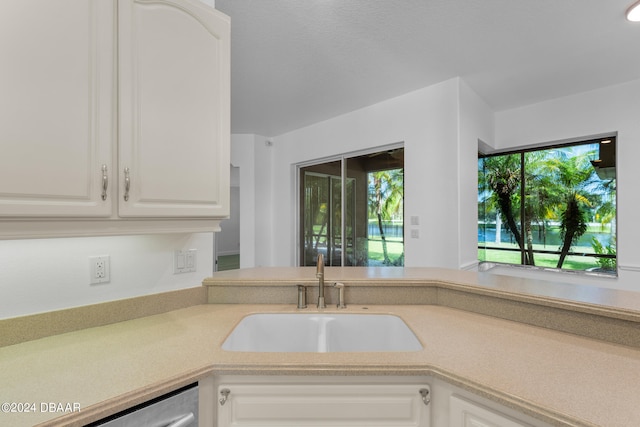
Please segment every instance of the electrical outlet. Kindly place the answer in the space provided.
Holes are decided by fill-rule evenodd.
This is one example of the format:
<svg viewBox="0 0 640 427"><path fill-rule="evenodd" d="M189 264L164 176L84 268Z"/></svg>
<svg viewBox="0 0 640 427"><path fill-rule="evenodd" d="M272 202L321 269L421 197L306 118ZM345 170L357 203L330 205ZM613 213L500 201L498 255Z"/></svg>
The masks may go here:
<svg viewBox="0 0 640 427"><path fill-rule="evenodd" d="M102 256L97 256L89 257L90 277L90 284L97 284L106 283L110 282L110 255L104 255Z"/></svg>

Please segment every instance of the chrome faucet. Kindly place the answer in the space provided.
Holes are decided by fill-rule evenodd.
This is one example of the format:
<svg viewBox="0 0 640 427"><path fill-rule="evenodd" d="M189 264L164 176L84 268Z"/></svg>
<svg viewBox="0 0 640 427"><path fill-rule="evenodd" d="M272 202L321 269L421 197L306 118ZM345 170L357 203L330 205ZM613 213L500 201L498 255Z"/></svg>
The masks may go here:
<svg viewBox="0 0 640 427"><path fill-rule="evenodd" d="M325 302L324 291L324 259L322 254L318 254L317 261L317 267L316 276L318 279L319 288L318 295L318 301L317 308L326 308Z"/></svg>

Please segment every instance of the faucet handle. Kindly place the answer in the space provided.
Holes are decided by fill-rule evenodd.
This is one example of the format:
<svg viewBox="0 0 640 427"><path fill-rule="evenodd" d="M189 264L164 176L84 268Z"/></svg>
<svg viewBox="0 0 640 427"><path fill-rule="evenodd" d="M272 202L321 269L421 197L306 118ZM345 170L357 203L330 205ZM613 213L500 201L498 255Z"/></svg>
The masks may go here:
<svg viewBox="0 0 640 427"><path fill-rule="evenodd" d="M344 309L346 308L344 294L345 285L343 283L337 282L333 284L334 287L338 289L338 299L337 308L340 309Z"/></svg>
<svg viewBox="0 0 640 427"><path fill-rule="evenodd" d="M299 284L297 286L298 293L297 302L297 308L299 309L303 309L307 308L306 297L306 286Z"/></svg>

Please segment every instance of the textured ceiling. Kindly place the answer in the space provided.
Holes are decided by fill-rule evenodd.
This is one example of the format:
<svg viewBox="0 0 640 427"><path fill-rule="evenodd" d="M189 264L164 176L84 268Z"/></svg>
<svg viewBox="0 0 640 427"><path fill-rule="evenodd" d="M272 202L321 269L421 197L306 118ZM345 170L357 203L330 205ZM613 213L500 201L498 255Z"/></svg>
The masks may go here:
<svg viewBox="0 0 640 427"><path fill-rule="evenodd" d="M623 16L631 0L217 0L216 7L232 18L232 132L274 136L458 76L462 78L496 111L502 110L640 78L640 23L630 23Z"/></svg>

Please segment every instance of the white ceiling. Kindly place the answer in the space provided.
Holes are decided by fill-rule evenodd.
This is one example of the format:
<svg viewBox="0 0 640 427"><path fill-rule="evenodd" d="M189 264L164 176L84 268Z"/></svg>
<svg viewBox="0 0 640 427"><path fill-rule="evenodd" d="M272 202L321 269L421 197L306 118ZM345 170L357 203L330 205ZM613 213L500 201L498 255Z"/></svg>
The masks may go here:
<svg viewBox="0 0 640 427"><path fill-rule="evenodd" d="M216 0L216 7L231 17L232 27L232 133L251 133L267 136L274 136L458 76L480 95L494 111L498 111L640 78L640 23L627 22L623 14L634 0Z"/></svg>

